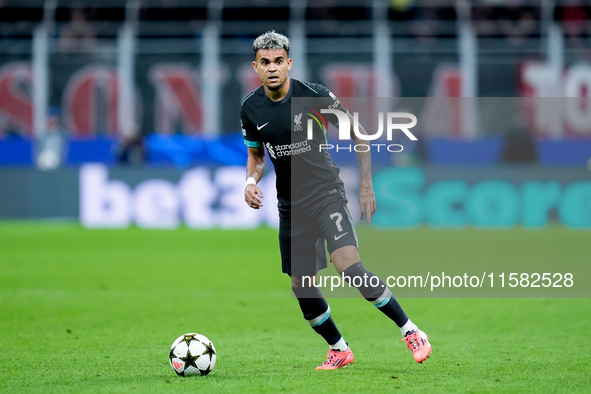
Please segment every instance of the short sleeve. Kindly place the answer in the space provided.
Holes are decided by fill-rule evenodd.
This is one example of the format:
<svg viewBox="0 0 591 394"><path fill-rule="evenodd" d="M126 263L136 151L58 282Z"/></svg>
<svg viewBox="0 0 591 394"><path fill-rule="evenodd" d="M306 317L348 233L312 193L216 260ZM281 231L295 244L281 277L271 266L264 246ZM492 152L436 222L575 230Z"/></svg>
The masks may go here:
<svg viewBox="0 0 591 394"><path fill-rule="evenodd" d="M241 107L240 118L242 133L245 145L249 147L257 148L262 146L262 143L260 135L257 130L255 125L251 122L249 120L244 111L244 107Z"/></svg>

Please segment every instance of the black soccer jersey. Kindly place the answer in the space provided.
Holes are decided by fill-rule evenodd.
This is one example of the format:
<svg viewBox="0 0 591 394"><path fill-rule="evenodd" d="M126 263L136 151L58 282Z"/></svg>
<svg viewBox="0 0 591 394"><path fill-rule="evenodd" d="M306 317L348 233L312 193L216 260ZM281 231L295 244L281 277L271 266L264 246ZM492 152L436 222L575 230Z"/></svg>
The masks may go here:
<svg viewBox="0 0 591 394"><path fill-rule="evenodd" d="M267 97L262 85L242 99L240 116L245 145L252 147L265 146L275 168L278 203L280 212L288 212L295 208L305 208L313 206L324 198L345 198L344 188L339 176L339 168L332 160L327 149L320 149L320 144L326 144L326 129L323 125L323 132L314 132L312 140L307 139L306 114L320 113L321 108L330 108L348 112L341 105L339 100L323 85L305 82L290 78L290 88L288 94L282 100L275 102ZM291 105L292 97L324 98L325 100L312 100L314 108L295 109L293 116ZM330 114L326 121L337 123L336 116Z"/></svg>

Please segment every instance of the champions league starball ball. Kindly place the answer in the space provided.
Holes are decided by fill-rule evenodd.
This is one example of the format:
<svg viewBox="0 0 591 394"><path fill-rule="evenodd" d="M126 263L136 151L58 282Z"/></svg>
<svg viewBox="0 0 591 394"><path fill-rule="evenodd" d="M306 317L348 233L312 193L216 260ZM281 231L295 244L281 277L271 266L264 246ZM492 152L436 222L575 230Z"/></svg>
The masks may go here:
<svg viewBox="0 0 591 394"><path fill-rule="evenodd" d="M172 369L180 376L188 376L197 375L204 376L210 373L215 366L216 358L216 351L212 342L206 337L197 333L187 333L177 338L172 345L169 354L169 359Z"/></svg>

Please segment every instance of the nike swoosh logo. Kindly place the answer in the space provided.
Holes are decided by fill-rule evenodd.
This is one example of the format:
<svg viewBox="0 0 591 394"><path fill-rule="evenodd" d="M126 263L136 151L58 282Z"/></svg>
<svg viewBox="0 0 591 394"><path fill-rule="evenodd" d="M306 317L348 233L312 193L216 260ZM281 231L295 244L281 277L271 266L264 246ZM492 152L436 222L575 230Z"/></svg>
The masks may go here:
<svg viewBox="0 0 591 394"><path fill-rule="evenodd" d="M257 130L260 130L266 126L269 122L266 123L260 126L257 125Z"/></svg>
<svg viewBox="0 0 591 394"><path fill-rule="evenodd" d="M347 232L346 232L342 234L337 237L335 234L334 240L336 241L338 240L347 234L349 233Z"/></svg>

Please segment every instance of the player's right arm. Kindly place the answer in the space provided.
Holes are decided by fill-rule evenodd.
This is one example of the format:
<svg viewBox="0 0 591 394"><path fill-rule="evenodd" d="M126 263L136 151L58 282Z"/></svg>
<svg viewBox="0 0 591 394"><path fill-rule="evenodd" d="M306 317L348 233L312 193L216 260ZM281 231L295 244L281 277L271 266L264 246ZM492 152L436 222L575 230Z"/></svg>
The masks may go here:
<svg viewBox="0 0 591 394"><path fill-rule="evenodd" d="M265 168L265 155L263 146L253 147L248 146L248 151L247 166L246 164L247 180L252 177L257 184L262 178ZM259 187L256 184L248 183L245 188L245 201L252 209L258 209L263 206L262 202L263 194Z"/></svg>
<svg viewBox="0 0 591 394"><path fill-rule="evenodd" d="M260 209L263 205L262 203L263 193L257 185L264 173L265 169L265 155L263 141L259 133L255 122L251 121L249 114L244 105L247 100L253 96L254 92L246 96L241 103L240 116L241 125L244 142L248 149L247 153L246 174L247 180L245 188L245 201L252 209Z"/></svg>

